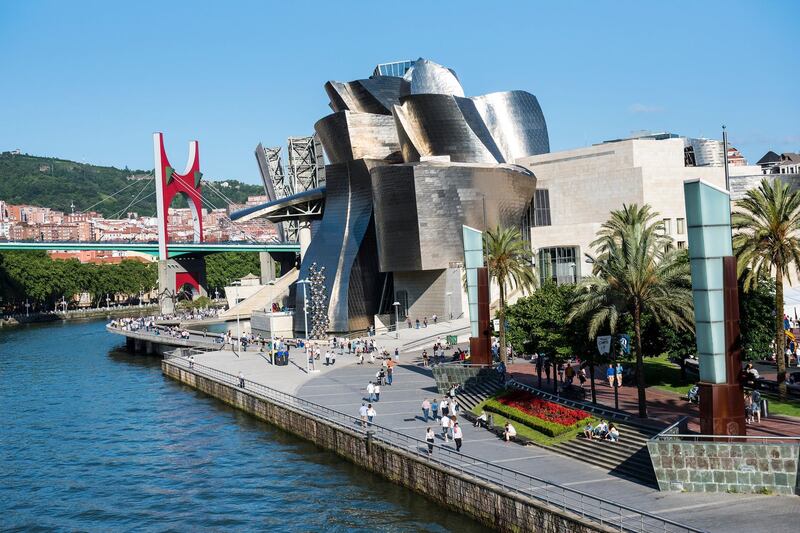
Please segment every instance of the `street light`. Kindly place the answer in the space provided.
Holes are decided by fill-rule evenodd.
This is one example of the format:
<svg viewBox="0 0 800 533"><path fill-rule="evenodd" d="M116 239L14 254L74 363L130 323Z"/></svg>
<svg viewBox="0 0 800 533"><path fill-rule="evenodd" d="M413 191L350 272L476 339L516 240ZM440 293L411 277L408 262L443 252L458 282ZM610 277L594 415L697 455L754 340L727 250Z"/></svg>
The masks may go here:
<svg viewBox="0 0 800 533"><path fill-rule="evenodd" d="M400 305L401 305L399 301L395 301L392 305L394 306L395 310L395 330L396 334L394 338L399 339L399 309Z"/></svg>
<svg viewBox="0 0 800 533"><path fill-rule="evenodd" d="M232 285L235 289L234 300L234 304L237 308L236 318L237 322L237 343L241 343L240 322L240 316L238 306L239 302L238 295L238 289L241 284L241 280L232 281Z"/></svg>
<svg viewBox="0 0 800 533"><path fill-rule="evenodd" d="M110 297L108 293L107 292L106 300L107 306L107 310L111 309L110 308Z"/></svg>
<svg viewBox="0 0 800 533"><path fill-rule="evenodd" d="M31 304L29 302L27 298L26 299L25 303L26 311L26 317L30 316L29 315L29 309Z"/></svg>

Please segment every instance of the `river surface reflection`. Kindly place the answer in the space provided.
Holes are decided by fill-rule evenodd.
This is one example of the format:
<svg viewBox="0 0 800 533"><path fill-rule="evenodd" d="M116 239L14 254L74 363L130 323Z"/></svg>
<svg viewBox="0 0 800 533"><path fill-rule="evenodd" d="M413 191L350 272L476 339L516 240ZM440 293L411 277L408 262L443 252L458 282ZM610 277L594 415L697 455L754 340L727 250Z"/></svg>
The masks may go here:
<svg viewBox="0 0 800 533"><path fill-rule="evenodd" d="M455 531L470 533L485 530L472 521L427 501L423 496L393 485L307 443L161 376L159 358L125 353L120 338L105 332L103 322L72 322L0 330L0 415L0 529L25 531L50 529L92 531L142 530L203 531L247 530L298 531Z"/></svg>

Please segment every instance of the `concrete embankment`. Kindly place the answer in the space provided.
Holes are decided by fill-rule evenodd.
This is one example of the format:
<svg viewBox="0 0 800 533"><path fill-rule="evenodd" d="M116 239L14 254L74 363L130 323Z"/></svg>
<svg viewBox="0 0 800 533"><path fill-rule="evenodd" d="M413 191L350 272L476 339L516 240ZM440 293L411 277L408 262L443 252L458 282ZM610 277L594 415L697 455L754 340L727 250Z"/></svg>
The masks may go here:
<svg viewBox="0 0 800 533"><path fill-rule="evenodd" d="M159 305L149 305L140 307L127 307L73 310L65 312L32 313L28 316L24 315L16 315L5 318L0 318L0 327L8 327L26 324L54 322L59 321L106 319L127 317L148 316L157 313L159 309Z"/></svg>
<svg viewBox="0 0 800 533"><path fill-rule="evenodd" d="M430 459L424 454L414 454L401 446L375 439L353 426L322 418L284 401L268 398L258 393L186 368L167 359L162 362L162 371L166 376L192 387L288 432L305 439L391 481L420 493L428 499L467 515L495 530L520 532L535 531L559 533L564 532L614 531L618 530L584 521L577 515L546 503L509 490Z"/></svg>

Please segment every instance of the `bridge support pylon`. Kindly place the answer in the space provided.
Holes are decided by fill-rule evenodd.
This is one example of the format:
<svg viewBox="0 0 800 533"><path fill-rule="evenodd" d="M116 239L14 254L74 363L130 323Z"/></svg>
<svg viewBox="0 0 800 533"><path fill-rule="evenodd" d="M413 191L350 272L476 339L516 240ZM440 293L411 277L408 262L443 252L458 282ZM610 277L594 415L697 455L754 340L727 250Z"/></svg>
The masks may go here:
<svg viewBox="0 0 800 533"><path fill-rule="evenodd" d="M204 255L185 255L166 260L159 260L158 270L159 278L159 289L160 309L162 314L174 314L176 302L181 298L192 299L202 296L207 296L205 266Z"/></svg>

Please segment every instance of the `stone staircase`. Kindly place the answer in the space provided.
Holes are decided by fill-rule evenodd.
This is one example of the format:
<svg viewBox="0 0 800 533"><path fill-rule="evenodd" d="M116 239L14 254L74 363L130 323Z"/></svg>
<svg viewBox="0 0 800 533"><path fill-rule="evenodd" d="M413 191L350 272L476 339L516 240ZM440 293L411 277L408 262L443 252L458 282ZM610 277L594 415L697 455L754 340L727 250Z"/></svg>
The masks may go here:
<svg viewBox="0 0 800 533"><path fill-rule="evenodd" d="M613 420L620 433L620 441L615 443L608 441L591 440L583 437L582 433L575 439L548 447L548 448L565 456L603 468L614 474L632 479L649 485L656 486L656 480L649 454L647 447L647 440L657 434L658 430L629 422L622 422Z"/></svg>
<svg viewBox="0 0 800 533"><path fill-rule="evenodd" d="M470 416L472 409L483 401L497 393L503 387L498 376L488 375L482 381L463 387L457 394L457 400L465 417L473 421L475 416Z"/></svg>
<svg viewBox="0 0 800 533"><path fill-rule="evenodd" d="M656 487L655 476L647 447L647 441L658 433L662 428L641 424L633 420L629 414L592 405L591 403L567 399L524 385L512 384L537 395L544 399L589 412L596 418L613 422L620 432L620 440L616 443L584 438L581 430L577 430L578 437L572 440L545 447L568 457L606 469L611 473Z"/></svg>

